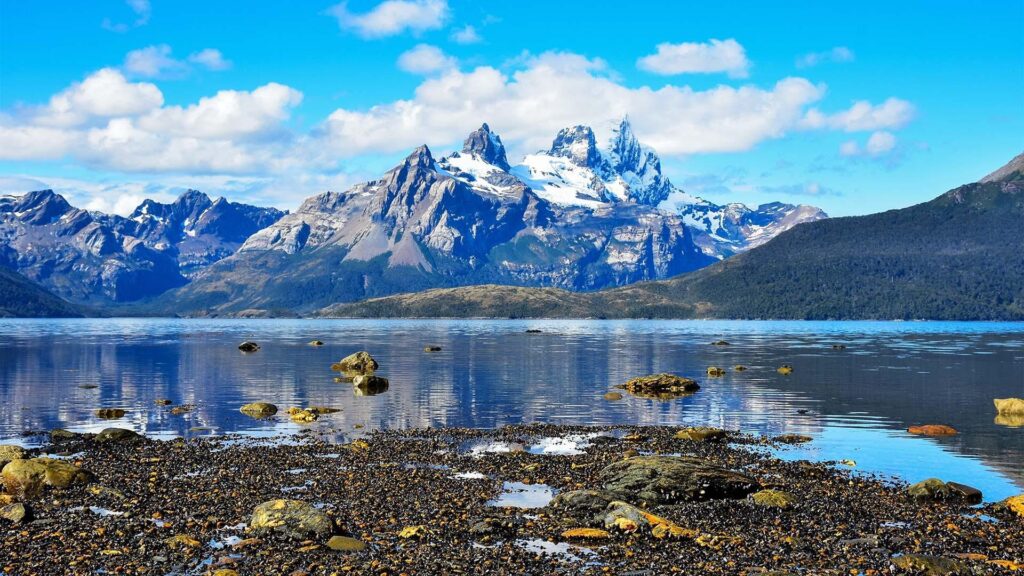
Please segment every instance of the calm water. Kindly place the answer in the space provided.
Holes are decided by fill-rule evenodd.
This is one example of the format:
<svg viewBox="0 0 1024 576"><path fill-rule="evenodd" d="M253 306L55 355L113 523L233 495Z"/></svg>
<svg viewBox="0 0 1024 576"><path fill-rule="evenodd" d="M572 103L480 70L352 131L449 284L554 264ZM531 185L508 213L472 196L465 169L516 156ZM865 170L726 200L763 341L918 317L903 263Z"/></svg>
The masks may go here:
<svg viewBox="0 0 1024 576"><path fill-rule="evenodd" d="M493 427L514 423L714 425L758 434L805 433L817 438L809 446L784 451L785 458L855 459L857 470L897 475L913 482L931 476L976 485L992 500L1024 491L1024 428L996 424L992 397L1024 396L1024 323L968 323L571 321L106 320L0 320L0 441L26 442L21 432L61 427L90 432L115 424L159 437L234 432L264 435L298 431L285 416L269 421L256 421L237 412L242 403L267 400L282 407L326 404L343 410L312 425L350 435L355 429L456 426ZM633 376L664 371L696 377L705 387L695 396L666 402L633 398L613 403L600 398L609 388ZM391 380L390 389L376 396L356 396L350 384L336 384L328 365L346 355L365 348L381 362L380 374ZM962 434L941 439L913 437L903 431L911 424L952 424ZM158 398L197 405L192 413L176 416L154 404ZM703 376L707 365L730 367L741 362L751 370L711 379ZM100 407L124 408L130 412L121 420L101 421L92 415ZM235 347L245 338L261 343L262 351L243 355ZM782 377L774 369L784 363L794 365L794 374ZM441 345L444 351L427 355L421 350L426 345ZM732 343L727 348L708 345L721 337ZM306 345L313 338L326 342L320 349ZM832 343L845 343L847 350L832 351ZM526 328L541 328L542 334L525 334Z"/></svg>

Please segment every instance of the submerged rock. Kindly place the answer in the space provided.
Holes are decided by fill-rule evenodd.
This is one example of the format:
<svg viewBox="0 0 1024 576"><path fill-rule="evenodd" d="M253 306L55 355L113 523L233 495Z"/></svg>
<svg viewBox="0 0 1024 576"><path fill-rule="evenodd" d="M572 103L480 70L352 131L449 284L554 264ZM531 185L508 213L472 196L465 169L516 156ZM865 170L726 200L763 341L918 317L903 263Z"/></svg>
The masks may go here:
<svg viewBox="0 0 1024 576"><path fill-rule="evenodd" d="M325 345L322 341L318 340L313 340L308 344L311 346L317 347Z"/></svg>
<svg viewBox="0 0 1024 576"><path fill-rule="evenodd" d="M75 484L84 484L92 481L93 477L91 473L64 461L42 457L30 459L15 459L6 464L0 474L7 491L11 493L30 494L39 493L44 487L65 488Z"/></svg>
<svg viewBox="0 0 1024 576"><path fill-rule="evenodd" d="M254 531L274 531L292 539L301 540L309 538L327 538L333 531L333 523L327 515L310 504L297 500L277 499L259 504L253 511L248 528Z"/></svg>
<svg viewBox="0 0 1024 576"><path fill-rule="evenodd" d="M731 344L727 341L723 340L719 340L711 343L712 345L717 346L727 346Z"/></svg>
<svg viewBox="0 0 1024 576"><path fill-rule="evenodd" d="M106 428L96 435L94 440L101 443L106 442L130 442L142 440L142 436L131 430L122 428Z"/></svg>
<svg viewBox="0 0 1024 576"><path fill-rule="evenodd" d="M617 401L623 399L623 394L616 392L608 392L603 395L603 399L611 401Z"/></svg>
<svg viewBox="0 0 1024 576"><path fill-rule="evenodd" d="M154 402L155 405L160 406L166 406L172 404L172 400L168 399L156 399Z"/></svg>
<svg viewBox="0 0 1024 576"><path fill-rule="evenodd" d="M720 367L712 366L707 368L706 372L708 376L719 377L717 376L722 376L726 373L725 369Z"/></svg>
<svg viewBox="0 0 1024 576"><path fill-rule="evenodd" d="M1024 399L1018 398L1006 398L1004 399L995 399L993 400L997 413L1001 415L1013 415L1024 416Z"/></svg>
<svg viewBox="0 0 1024 576"><path fill-rule="evenodd" d="M648 398L663 399L671 399L697 392L701 388L695 380L666 373L652 375L644 376L631 379L619 387L636 396Z"/></svg>
<svg viewBox="0 0 1024 576"><path fill-rule="evenodd" d="M958 434L958 430L946 425L923 425L919 426L912 426L908 428L907 432L914 435L935 436L949 436Z"/></svg>
<svg viewBox="0 0 1024 576"><path fill-rule="evenodd" d="M737 365L733 367L734 371L740 372L748 370L748 367L744 365Z"/></svg>
<svg viewBox="0 0 1024 576"><path fill-rule="evenodd" d="M354 392L356 396L370 396L382 393L389 389L389 380L385 378L373 375L359 375L354 377L352 381Z"/></svg>
<svg viewBox="0 0 1024 576"><path fill-rule="evenodd" d="M319 418L319 414L312 410L293 407L287 410L291 420L297 423L311 423L317 421Z"/></svg>
<svg viewBox="0 0 1024 576"><path fill-rule="evenodd" d="M245 341L238 346L238 349L243 352L251 353L259 350L260 348L259 344L249 341Z"/></svg>
<svg viewBox="0 0 1024 576"><path fill-rule="evenodd" d="M255 402L253 403L245 404L240 408L240 412L250 417L259 419L264 418L268 418L275 415L279 409L273 404L265 402Z"/></svg>
<svg viewBox="0 0 1024 576"><path fill-rule="evenodd" d="M683 456L639 456L610 464L599 473L603 488L624 500L660 504L671 504L684 501L726 498L742 498L759 488L757 481L745 475L715 466L700 458Z"/></svg>
<svg viewBox="0 0 1024 576"><path fill-rule="evenodd" d="M789 365L783 365L777 369L777 373L784 375L788 375L792 373L793 371L793 367Z"/></svg>
<svg viewBox="0 0 1024 576"><path fill-rule="evenodd" d="M791 433L775 436L774 441L785 444L797 444L806 443L812 441L813 437L806 435Z"/></svg>
<svg viewBox="0 0 1024 576"><path fill-rule="evenodd" d="M122 417L126 414L125 410L117 408L105 408L101 409L96 409L95 414L98 418L105 419L117 419Z"/></svg>
<svg viewBox="0 0 1024 576"><path fill-rule="evenodd" d="M437 352L442 350L442 346L426 346L424 349L425 352Z"/></svg>
<svg viewBox="0 0 1024 576"><path fill-rule="evenodd" d="M1015 428L1020 427L1024 427L1024 414L1020 415L1016 414L997 414L993 422L998 425Z"/></svg>

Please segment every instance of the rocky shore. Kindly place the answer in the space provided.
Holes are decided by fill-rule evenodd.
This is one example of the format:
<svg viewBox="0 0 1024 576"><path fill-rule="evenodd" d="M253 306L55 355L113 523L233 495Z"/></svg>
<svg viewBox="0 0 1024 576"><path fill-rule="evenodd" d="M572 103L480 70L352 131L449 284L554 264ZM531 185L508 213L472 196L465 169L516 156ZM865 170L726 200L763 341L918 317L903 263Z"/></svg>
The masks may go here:
<svg viewBox="0 0 1024 576"><path fill-rule="evenodd" d="M1024 561L1024 498L976 506L980 495L967 486L935 480L909 487L892 480L853 473L852 463L786 462L771 455L797 439L761 439L715 429L659 427L597 428L538 425L494 430L445 429L375 432L339 445L313 432L274 442L229 437L156 442L116 428L94 436L55 431L39 450L0 449L5 490L0 497L0 573L6 576L64 574L261 574L700 574L1014 574Z"/></svg>

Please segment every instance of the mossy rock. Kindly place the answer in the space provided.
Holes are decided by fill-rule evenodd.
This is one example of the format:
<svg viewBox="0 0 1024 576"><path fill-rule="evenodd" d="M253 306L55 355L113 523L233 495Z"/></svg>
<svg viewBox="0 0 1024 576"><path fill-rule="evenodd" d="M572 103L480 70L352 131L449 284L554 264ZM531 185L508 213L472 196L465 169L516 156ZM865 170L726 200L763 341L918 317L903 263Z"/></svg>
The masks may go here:
<svg viewBox="0 0 1024 576"><path fill-rule="evenodd" d="M757 481L746 475L719 467L701 458L685 456L639 456L615 462L602 470L599 475L603 489L615 495L621 500L649 504L674 504L679 502L727 498L743 498L759 488Z"/></svg>
<svg viewBox="0 0 1024 576"><path fill-rule="evenodd" d="M91 482L94 478L93 474L67 462L49 458L41 457L30 459L16 459L6 464L0 474L7 491L13 494L36 494L46 488L64 489L76 484L85 484Z"/></svg>
<svg viewBox="0 0 1024 576"><path fill-rule="evenodd" d="M631 394L640 397L659 399L672 399L692 394L700 390L700 385L694 380L687 378L665 373L634 378L619 386Z"/></svg>
<svg viewBox="0 0 1024 576"><path fill-rule="evenodd" d="M965 563L947 557L915 554L906 554L892 559L892 563L904 573L928 576L952 576L969 574L969 568Z"/></svg>
<svg viewBox="0 0 1024 576"><path fill-rule="evenodd" d="M717 428L709 427L687 427L676 432L675 438L685 440L699 442L725 440L730 435L729 431Z"/></svg>
<svg viewBox="0 0 1024 576"><path fill-rule="evenodd" d="M278 408L273 404L265 402L255 402L253 403L245 404L240 408L240 412L250 417L259 419L272 417L278 412Z"/></svg>
<svg viewBox="0 0 1024 576"><path fill-rule="evenodd" d="M24 459L26 452L22 447L15 445L0 445L0 470L10 461L18 459Z"/></svg>
<svg viewBox="0 0 1024 576"><path fill-rule="evenodd" d="M765 489L754 493L749 496L756 506L784 509L790 508L797 503L797 499L793 494L783 491L769 489Z"/></svg>
<svg viewBox="0 0 1024 576"><path fill-rule="evenodd" d="M98 443L113 442L134 442L141 441L144 437L131 430L120 428L106 428L96 435L94 439Z"/></svg>
<svg viewBox="0 0 1024 576"><path fill-rule="evenodd" d="M346 357L331 367L345 374L351 376L373 374L379 367L378 363L368 352L360 351Z"/></svg>
<svg viewBox="0 0 1024 576"><path fill-rule="evenodd" d="M257 532L264 531L273 531L292 539L301 540L316 538L325 540L333 531L333 524L330 518L323 512L312 505L302 501L286 499L277 499L260 504L254 509L249 525L250 529Z"/></svg>

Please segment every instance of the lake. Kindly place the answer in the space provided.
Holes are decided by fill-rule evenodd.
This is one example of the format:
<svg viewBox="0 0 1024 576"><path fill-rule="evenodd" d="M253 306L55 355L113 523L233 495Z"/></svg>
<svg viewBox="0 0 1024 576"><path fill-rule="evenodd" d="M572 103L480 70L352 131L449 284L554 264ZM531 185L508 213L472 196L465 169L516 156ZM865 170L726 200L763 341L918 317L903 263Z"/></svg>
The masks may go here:
<svg viewBox="0 0 1024 576"><path fill-rule="evenodd" d="M40 440L22 433L62 427L77 431L94 431L111 426L127 427L157 438L233 433L260 436L290 435L303 429L282 413L287 407L317 405L342 409L309 426L344 438L375 429L455 426L492 428L512 423L710 425L764 435L798 433L814 436L813 443L781 451L781 457L821 460L853 459L857 471L897 476L912 482L933 476L974 485L991 501L1024 491L1024 428L996 422L992 398L1024 395L1024 323L687 321L339 320L18 319L0 321L0 442L31 444ZM697 379L703 388L690 397L665 401L629 397L614 403L601 396L633 376L668 371ZM350 383L336 383L330 364L359 349L369 351L382 365L377 373L390 379L390 389L376 395L356 395ZM266 400L283 408L274 420L255 420L238 412L243 403ZM934 438L910 436L905 429L914 424L948 424L961 431L958 436ZM196 408L178 416L154 402L164 398ZM103 421L93 415L97 408L127 409L124 418ZM245 339L261 343L260 351L243 355L236 346ZM723 377L706 377L707 366L729 368ZM789 376L775 371L783 363L795 367ZM440 352L424 353L426 345L442 346ZM731 371L736 363L750 367L746 372ZM323 340L324 347L309 346L312 339ZM723 338L729 346L710 345Z"/></svg>

